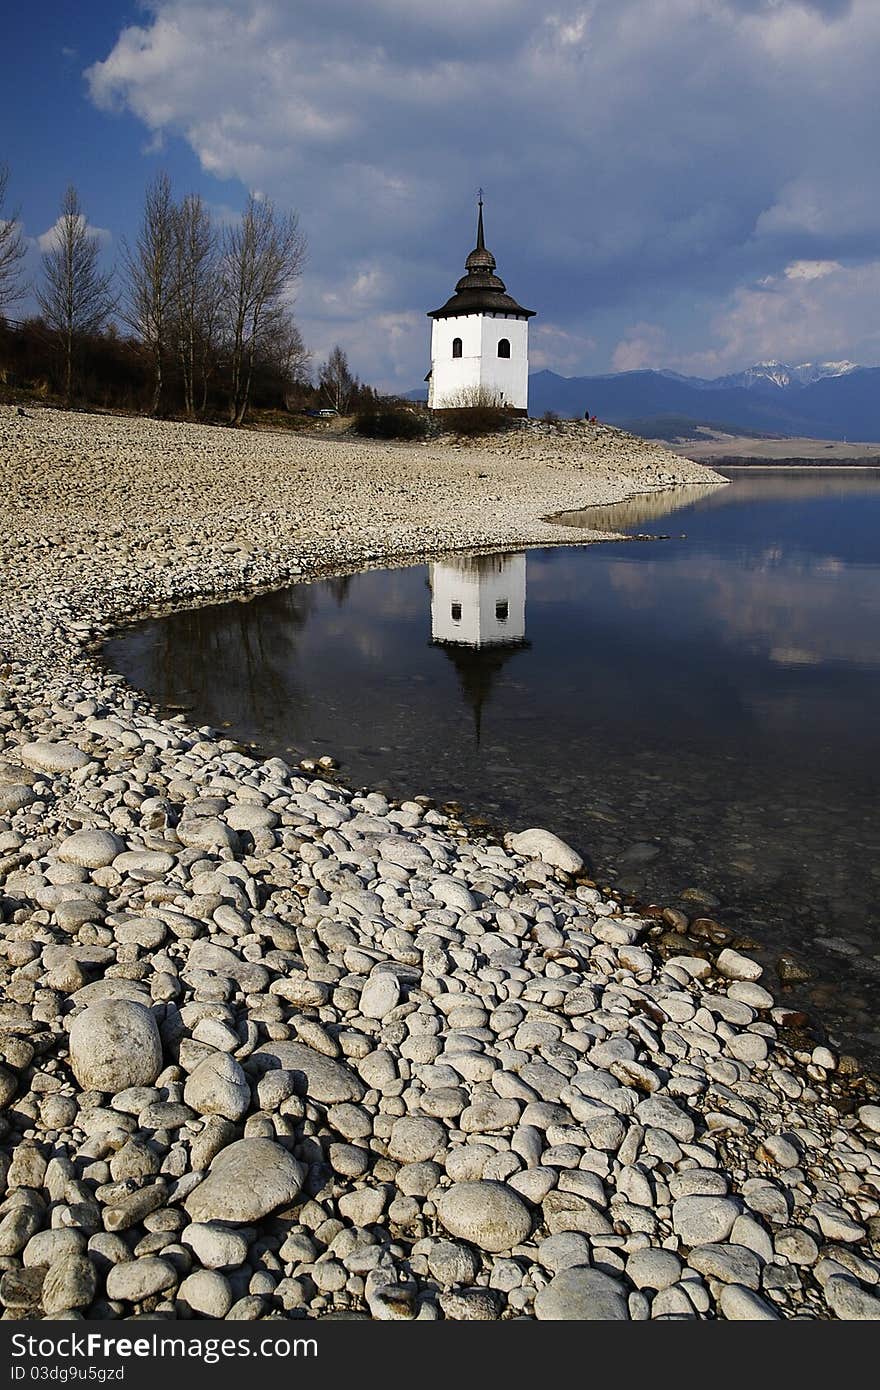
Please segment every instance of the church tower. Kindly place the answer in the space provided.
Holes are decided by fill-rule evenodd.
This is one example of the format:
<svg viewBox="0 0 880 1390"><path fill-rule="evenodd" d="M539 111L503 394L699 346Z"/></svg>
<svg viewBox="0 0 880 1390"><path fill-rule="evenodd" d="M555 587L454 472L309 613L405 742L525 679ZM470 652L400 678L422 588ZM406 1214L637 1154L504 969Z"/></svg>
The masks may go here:
<svg viewBox="0 0 880 1390"><path fill-rule="evenodd" d="M479 199L477 245L467 258L465 275L457 282L454 294L442 307L428 314L433 319L428 401L429 409L440 410L479 404L482 393L499 400L511 414L528 415L528 320L536 312L524 308L506 293L505 283L495 274L496 260L484 243L482 194Z"/></svg>

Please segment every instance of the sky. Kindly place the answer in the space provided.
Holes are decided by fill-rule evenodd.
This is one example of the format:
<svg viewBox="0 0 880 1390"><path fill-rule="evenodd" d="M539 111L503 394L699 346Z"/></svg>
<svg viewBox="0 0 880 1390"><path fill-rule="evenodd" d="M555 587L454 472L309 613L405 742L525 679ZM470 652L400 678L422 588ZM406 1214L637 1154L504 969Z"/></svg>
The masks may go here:
<svg viewBox="0 0 880 1390"><path fill-rule="evenodd" d="M429 365L430 310L448 298L474 240L476 189L485 189L486 239L511 294L532 310L530 364L569 376L652 367L711 377L763 360L880 362L880 106L876 94L880 33L879 0L294 0L38 0L6 14L0 102L0 158L10 165L9 208L20 211L35 276L66 185L74 182L109 265L136 230L146 183L164 168L179 195L198 190L221 222L238 214L250 189L297 213L310 248L294 311L317 365L338 342L361 378L388 391L418 387Z"/></svg>

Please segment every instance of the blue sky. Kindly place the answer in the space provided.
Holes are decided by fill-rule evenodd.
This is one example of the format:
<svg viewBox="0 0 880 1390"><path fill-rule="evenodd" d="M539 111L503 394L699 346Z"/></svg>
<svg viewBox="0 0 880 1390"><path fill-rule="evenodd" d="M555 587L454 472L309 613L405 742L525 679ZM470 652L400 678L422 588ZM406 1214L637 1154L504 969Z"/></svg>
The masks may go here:
<svg viewBox="0 0 880 1390"><path fill-rule="evenodd" d="M447 298L473 242L474 191L485 186L487 239L511 292L539 314L532 326L532 365L574 374L650 366L712 376L763 358L880 361L880 185L876 177L880 5L874 0L448 0L158 0L148 4L54 1L12 8L4 20L7 54L0 91L0 157L11 165L10 203L19 208L37 271L40 238L53 225L65 184L75 182L91 225L103 230L108 261L136 225L145 182L166 168L180 194L197 188L221 218L239 209L250 187L299 212L311 251L296 303L303 333L318 360L338 340L362 377L386 388L417 386L427 366L429 310Z"/></svg>

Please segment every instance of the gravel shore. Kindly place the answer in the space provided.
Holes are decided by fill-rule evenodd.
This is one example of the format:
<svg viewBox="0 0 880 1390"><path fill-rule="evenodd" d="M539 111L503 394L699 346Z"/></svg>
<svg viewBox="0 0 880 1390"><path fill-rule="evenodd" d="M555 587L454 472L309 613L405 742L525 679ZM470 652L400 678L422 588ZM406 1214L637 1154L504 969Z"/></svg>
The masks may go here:
<svg viewBox="0 0 880 1390"><path fill-rule="evenodd" d="M586 882L578 855L542 828L507 835L502 845L467 831L418 796L399 805L243 752L232 740L159 714L89 656L97 638L132 616L370 563L452 549L571 543L573 533L539 518L681 483L717 482L708 470L608 428L531 426L487 447L387 446L55 412L0 409L2 591L0 595L0 1294L4 1318L65 1317L480 1319L877 1319L880 1307L880 1108L876 1087L824 1047L800 1049L789 1030L796 1022L761 983L761 966L676 911L639 918Z"/></svg>

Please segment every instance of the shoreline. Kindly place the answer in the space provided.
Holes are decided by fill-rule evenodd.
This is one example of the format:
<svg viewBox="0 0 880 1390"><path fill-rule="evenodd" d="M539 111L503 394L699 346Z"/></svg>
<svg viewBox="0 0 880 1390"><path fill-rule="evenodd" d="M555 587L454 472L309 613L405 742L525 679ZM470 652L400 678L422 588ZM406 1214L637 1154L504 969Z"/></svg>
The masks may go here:
<svg viewBox="0 0 880 1390"><path fill-rule="evenodd" d="M90 1315L321 1316L342 1310L382 1319L877 1317L880 1312L880 1110L872 1078L844 1076L833 1053L788 1042L791 1014L758 982L762 968L732 949L661 956L649 937L654 924L584 884L578 855L543 830L491 840L410 798L399 806L240 752L236 742L169 716L94 663L94 644L127 621L358 568L419 561L433 554L620 539L536 520L686 483L724 483L705 468L607 428L528 429L485 448L383 446L238 434L117 417L0 410L0 447L10 460L0 548L7 585L0 600L0 909L6 1003L0 1006L4 1148L11 1160L0 1224L0 1293L14 1318L88 1309ZM113 1011L144 1046L120 1051L108 1073L92 1044ZM665 927L686 934L689 924L669 911ZM73 1216L57 1225L51 1214L65 1202Z"/></svg>
<svg viewBox="0 0 880 1390"><path fill-rule="evenodd" d="M880 471L880 462L860 464L854 463L819 463L808 460L802 461L781 461L777 463L759 459L736 462L728 462L723 457L712 461L715 468L773 472L778 471L811 472L849 472Z"/></svg>

